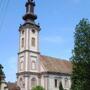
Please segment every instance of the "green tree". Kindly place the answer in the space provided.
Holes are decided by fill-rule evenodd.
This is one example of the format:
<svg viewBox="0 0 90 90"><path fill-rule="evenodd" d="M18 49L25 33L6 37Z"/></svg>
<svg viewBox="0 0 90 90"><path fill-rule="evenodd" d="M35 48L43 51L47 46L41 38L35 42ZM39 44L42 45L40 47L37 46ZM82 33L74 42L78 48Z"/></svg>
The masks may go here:
<svg viewBox="0 0 90 90"><path fill-rule="evenodd" d="M41 86L35 86L37 87L33 87L32 90L43 90L45 89Z"/></svg>
<svg viewBox="0 0 90 90"><path fill-rule="evenodd" d="M71 90L90 90L90 21L89 23L88 19L84 19L84 18L78 23L80 24L76 25L75 33L74 38L75 38L74 43L74 45L73 54L71 59L73 67L72 76L72 83Z"/></svg>
<svg viewBox="0 0 90 90"><path fill-rule="evenodd" d="M64 90L61 82L60 81L59 90Z"/></svg>
<svg viewBox="0 0 90 90"><path fill-rule="evenodd" d="M3 67L0 63L0 89L1 87L1 83L3 79L4 81L5 76L3 70L2 71Z"/></svg>

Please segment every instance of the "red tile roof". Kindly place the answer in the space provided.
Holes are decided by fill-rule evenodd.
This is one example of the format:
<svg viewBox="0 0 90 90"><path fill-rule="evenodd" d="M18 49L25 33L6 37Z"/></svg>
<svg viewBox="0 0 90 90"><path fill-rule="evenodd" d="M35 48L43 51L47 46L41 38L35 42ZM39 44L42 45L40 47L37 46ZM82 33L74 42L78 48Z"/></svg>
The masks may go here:
<svg viewBox="0 0 90 90"><path fill-rule="evenodd" d="M20 90L20 88L18 87L16 83L12 83L8 82L7 85L8 85L8 89L11 90Z"/></svg>
<svg viewBox="0 0 90 90"><path fill-rule="evenodd" d="M72 65L70 61L60 59L48 56L46 56L40 55L40 60L41 62L44 66L48 73L49 72L54 72L58 73L71 74L72 70Z"/></svg>

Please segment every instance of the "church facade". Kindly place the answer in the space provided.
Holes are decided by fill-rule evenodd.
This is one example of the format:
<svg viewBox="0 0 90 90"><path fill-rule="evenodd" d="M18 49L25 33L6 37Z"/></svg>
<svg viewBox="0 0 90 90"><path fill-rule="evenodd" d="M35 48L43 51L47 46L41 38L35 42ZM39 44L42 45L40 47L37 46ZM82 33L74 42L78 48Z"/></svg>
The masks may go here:
<svg viewBox="0 0 90 90"><path fill-rule="evenodd" d="M18 63L17 80L17 84L20 88L20 90L32 90L32 87L38 86L38 85L42 86L46 90L58 90L61 82L64 89L65 90L70 90L71 84L71 78L70 78L72 70L72 66L71 62L67 61L68 60L63 60L56 58L48 56L42 55L40 54L39 49L39 33L41 29L40 28L39 24L36 24L35 20L37 19L37 15L34 12L35 2L32 0L28 0L26 3L26 14L23 16L24 24L22 24L19 28L19 48L18 59Z"/></svg>

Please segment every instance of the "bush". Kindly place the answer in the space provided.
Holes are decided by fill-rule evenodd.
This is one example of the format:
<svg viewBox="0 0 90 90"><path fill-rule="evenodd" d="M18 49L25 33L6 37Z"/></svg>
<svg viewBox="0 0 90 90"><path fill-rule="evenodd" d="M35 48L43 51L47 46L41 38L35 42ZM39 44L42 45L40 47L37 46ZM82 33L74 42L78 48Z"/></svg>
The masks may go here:
<svg viewBox="0 0 90 90"><path fill-rule="evenodd" d="M37 87L33 87L32 90L46 90L41 86L35 86Z"/></svg>

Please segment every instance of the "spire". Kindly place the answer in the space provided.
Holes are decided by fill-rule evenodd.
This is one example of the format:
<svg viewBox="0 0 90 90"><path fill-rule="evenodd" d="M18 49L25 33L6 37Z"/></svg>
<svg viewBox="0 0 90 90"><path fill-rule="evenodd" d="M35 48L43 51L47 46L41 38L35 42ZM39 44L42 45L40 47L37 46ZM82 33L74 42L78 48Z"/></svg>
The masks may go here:
<svg viewBox="0 0 90 90"><path fill-rule="evenodd" d="M25 22L30 22L34 23L34 22L37 18L38 17L34 14L34 10L35 4L34 0L29 0L27 1L25 7L26 5L26 13L23 17L23 20L25 20Z"/></svg>

